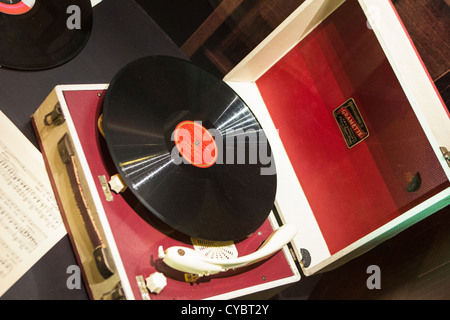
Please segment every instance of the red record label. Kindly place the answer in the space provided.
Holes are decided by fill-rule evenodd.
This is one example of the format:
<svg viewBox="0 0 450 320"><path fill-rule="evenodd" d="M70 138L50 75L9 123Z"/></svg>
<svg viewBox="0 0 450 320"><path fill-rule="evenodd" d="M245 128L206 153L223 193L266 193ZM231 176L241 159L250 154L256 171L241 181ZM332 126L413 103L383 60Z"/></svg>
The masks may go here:
<svg viewBox="0 0 450 320"><path fill-rule="evenodd" d="M31 10L31 9L35 3L35 0L24 0L20 1L16 0L3 0L1 1L0 2L0 12L12 15L18 15L23 14Z"/></svg>
<svg viewBox="0 0 450 320"><path fill-rule="evenodd" d="M174 131L174 141L177 148L182 157L191 164L197 167L204 168L210 167L216 162L218 155L216 142L210 132L198 122L192 121L183 121L177 125Z"/></svg>

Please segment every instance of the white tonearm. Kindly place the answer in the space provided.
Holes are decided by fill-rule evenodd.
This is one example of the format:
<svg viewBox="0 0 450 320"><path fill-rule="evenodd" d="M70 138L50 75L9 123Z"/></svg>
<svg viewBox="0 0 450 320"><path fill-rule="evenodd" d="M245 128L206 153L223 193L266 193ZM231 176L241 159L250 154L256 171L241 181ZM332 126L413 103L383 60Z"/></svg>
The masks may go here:
<svg viewBox="0 0 450 320"><path fill-rule="evenodd" d="M277 252L293 239L297 232L297 227L292 224L286 224L274 231L264 242L258 250L248 255L231 259L212 259L204 256L193 249L185 247L177 246L171 247L165 250L160 246L158 250L158 255L166 264L174 269L187 273L194 274L201 276L213 274L233 269L250 265L263 260Z"/></svg>

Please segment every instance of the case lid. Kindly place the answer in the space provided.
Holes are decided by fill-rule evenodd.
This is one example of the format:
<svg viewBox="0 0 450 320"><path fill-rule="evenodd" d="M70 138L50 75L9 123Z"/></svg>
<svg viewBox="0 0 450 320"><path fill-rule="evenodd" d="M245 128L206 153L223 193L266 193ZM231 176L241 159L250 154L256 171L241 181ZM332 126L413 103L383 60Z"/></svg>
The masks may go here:
<svg viewBox="0 0 450 320"><path fill-rule="evenodd" d="M250 105L265 129L273 148L279 181L276 204L284 221L298 223L300 231L295 240L296 253L303 256L305 274L310 274L329 266L336 261L349 258L361 253L442 207L450 202L449 168L440 151L440 146L450 146L450 121L448 112L440 99L390 2L368 1L327 1L319 0L306 2L263 43L224 78Z"/></svg>

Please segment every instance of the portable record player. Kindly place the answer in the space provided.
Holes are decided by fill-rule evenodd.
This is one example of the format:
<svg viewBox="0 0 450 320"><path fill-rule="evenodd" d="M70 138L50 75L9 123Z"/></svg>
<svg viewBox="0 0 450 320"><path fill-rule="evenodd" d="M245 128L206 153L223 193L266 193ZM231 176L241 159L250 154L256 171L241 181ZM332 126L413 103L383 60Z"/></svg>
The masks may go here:
<svg viewBox="0 0 450 320"><path fill-rule="evenodd" d="M186 125L191 133L217 124L204 122L199 126L188 117L155 114L146 107L135 110L136 104L172 101L171 95L179 95L187 103L211 105L208 95L185 96L185 92L196 92L196 81L184 83L190 90L167 94L164 78L155 81L155 88L149 87L155 99L143 99L141 83L147 83L149 76L135 68L125 67L110 84L57 86L38 109L32 118L60 208L92 298L174 299L235 298L278 288L300 280L299 268L307 275L333 268L362 253L450 203L448 148L450 144L450 118L390 3L370 0L352 1L313 0L305 2L223 80L240 95L226 102L231 105L242 97L252 114L235 112L227 116L229 121L257 119L270 144L276 168L276 191L273 208L264 221L245 226L228 242L223 241L232 229L214 221L218 214L209 216L207 226L197 229L184 217L170 214L180 201L186 206L189 201L175 194L177 183L155 197L149 195L165 183L158 183L158 188L143 191L138 187L157 176L175 173L159 161L156 170L145 171L158 161L158 149L168 144L161 135L166 129L176 137L177 130ZM201 141L195 138L188 148L176 147L187 163L187 178L210 176L190 172L207 172L209 166L215 167L217 159L195 162L185 154ZM220 242L206 244L203 249L217 253L218 257L198 258L202 241L185 235L191 233L195 234L209 228L216 228ZM144 125L149 112L153 119L166 119L160 130L153 131ZM152 274L153 278L154 294L146 286L145 279ZM189 210L185 213L195 222L203 223ZM260 245L268 238L275 241L274 250L267 244ZM192 254L195 263L187 265L183 259ZM171 70L180 77L191 73L189 66L186 72ZM131 82L126 73L131 70L138 77ZM296 236L283 226L297 226ZM141 154L134 149L139 146L151 152ZM255 258L250 265L243 263L247 257ZM110 190L115 180L118 186L116 191ZM177 225L177 218L184 219L183 226ZM246 179L245 170L240 172L242 181ZM204 236L214 237L214 232L208 231ZM227 259L232 262L231 267L224 265ZM207 187L200 193L209 196ZM164 198L159 208L153 205ZM157 213L156 217L148 214L149 210ZM237 218L238 225L246 220ZM221 210L209 206L215 213ZM248 230L251 235L241 237ZM262 183L257 186L267 191Z"/></svg>
<svg viewBox="0 0 450 320"><path fill-rule="evenodd" d="M123 295L127 299L145 299L149 293L145 287L145 279L155 272L165 273L167 285L158 295L152 295L152 299L202 299L214 297L227 298L250 293L260 287L280 285L286 282L285 278L298 278L298 273L293 266L293 261L286 249L276 254L264 263L253 266L249 269L243 268L201 278L197 276L176 271L164 265L158 257L160 247L187 246L193 241L197 247L203 248L209 241L193 240L148 213L142 204L127 191L117 194L110 189L111 177L115 172L106 149L106 143L99 130L98 126L107 85L77 85L73 86L57 86L33 116L33 122L39 135L41 147L45 150L47 167L53 173L52 181L63 216L76 252L83 267L84 274L92 297L96 299ZM254 252L278 225L272 214L251 236L241 241L216 244L209 248L211 255L221 255L231 258L237 253L241 256Z"/></svg>

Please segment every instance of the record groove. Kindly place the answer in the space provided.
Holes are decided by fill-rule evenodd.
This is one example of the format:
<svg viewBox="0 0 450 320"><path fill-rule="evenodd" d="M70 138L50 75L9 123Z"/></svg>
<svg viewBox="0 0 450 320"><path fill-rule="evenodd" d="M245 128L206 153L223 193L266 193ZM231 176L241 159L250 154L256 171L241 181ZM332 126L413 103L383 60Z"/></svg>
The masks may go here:
<svg viewBox="0 0 450 320"><path fill-rule="evenodd" d="M276 176L273 157L263 131L255 116L235 92L222 81L185 60L163 56L152 56L137 60L124 67L112 80L106 94L103 109L103 126L109 151L119 173L133 193L153 214L175 229L195 238L218 241L238 240L250 235L264 222L273 207L276 189ZM175 137L180 129L188 128L180 134L186 134L178 145ZM196 148L201 148L199 163L195 158ZM192 150L192 157L186 156ZM199 137L195 133L203 132Z"/></svg>

